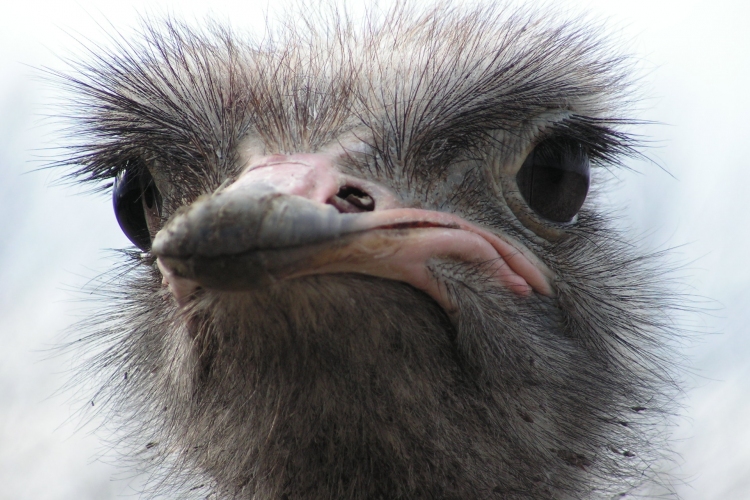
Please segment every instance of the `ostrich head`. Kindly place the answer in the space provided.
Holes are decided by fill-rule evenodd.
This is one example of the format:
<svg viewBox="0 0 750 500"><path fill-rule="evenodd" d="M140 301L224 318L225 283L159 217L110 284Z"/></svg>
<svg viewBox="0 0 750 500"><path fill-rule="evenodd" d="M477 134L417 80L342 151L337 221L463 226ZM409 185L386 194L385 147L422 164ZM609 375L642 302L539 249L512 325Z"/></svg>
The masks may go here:
<svg viewBox="0 0 750 500"><path fill-rule="evenodd" d="M656 269L615 231L588 190L626 155L636 154L622 114L627 98L626 67L593 30L545 17L487 7L465 9L443 6L422 12L401 7L354 23L346 15L306 13L256 42L217 27L198 32L174 22L147 26L140 39L93 58L65 80L74 94L77 144L69 160L78 178L112 190L117 221L139 250L122 252L128 261L111 284L115 289L90 338L100 347L94 365L108 380L101 392L139 458L158 471L159 485L221 498L590 498L625 494L653 479L653 461L660 456L658 431L672 390L664 347L668 334Z"/></svg>

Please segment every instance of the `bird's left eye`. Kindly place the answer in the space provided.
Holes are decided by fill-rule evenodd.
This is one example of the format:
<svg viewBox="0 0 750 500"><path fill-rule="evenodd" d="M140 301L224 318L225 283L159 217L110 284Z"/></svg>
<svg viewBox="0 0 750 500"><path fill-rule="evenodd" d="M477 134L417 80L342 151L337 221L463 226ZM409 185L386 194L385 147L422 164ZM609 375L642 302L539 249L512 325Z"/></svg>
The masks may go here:
<svg viewBox="0 0 750 500"><path fill-rule="evenodd" d="M161 210L161 197L152 177L146 168L126 168L116 176L113 186L113 206L118 223L129 240L142 250L147 251L151 248L152 235L158 230Z"/></svg>
<svg viewBox="0 0 750 500"><path fill-rule="evenodd" d="M590 174L588 154L583 146L576 141L559 138L551 138L541 142L530 152L517 174L516 180L520 193L530 208L543 218L555 222L570 222L578 212L583 204L588 193Z"/></svg>

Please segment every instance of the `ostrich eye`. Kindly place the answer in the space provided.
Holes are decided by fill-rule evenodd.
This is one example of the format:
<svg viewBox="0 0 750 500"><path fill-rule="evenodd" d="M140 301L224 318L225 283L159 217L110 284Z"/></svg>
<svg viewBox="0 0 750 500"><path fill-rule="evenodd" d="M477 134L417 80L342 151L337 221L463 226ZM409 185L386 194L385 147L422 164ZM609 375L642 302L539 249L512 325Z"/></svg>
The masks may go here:
<svg viewBox="0 0 750 500"><path fill-rule="evenodd" d="M554 222L568 222L578 213L587 195L589 186L589 158L583 146L575 141L557 138L552 138L539 143L526 158L517 175L516 180L520 192L527 204L541 217Z"/></svg>
<svg viewBox="0 0 750 500"><path fill-rule="evenodd" d="M113 186L113 205L117 221L124 233L133 244L145 251L150 250L152 235L158 230L161 208L161 196L150 174L146 168L126 168L116 176Z"/></svg>

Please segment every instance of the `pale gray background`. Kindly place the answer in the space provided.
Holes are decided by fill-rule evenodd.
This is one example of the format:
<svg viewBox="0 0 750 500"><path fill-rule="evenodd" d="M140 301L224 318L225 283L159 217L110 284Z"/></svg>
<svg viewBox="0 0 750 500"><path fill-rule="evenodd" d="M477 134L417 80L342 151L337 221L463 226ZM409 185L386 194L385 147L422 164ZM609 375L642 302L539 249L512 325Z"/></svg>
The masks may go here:
<svg viewBox="0 0 750 500"><path fill-rule="evenodd" d="M672 262L681 266L686 285L707 313L688 320L701 339L688 352L694 371L685 401L686 411L674 436L681 463L674 473L688 482L678 488L685 499L750 499L750 362L750 343L747 325L750 321L749 210L750 163L748 147L750 128L750 3L744 1L572 0L566 3L572 12L589 12L595 19L606 20L612 31L641 61L645 97L638 117L662 123L638 130L655 141L649 154L675 177L648 163L631 163L638 173L622 173L622 184L610 194L613 202L624 208L625 224L651 248L679 247ZM111 256L103 250L127 245L114 220L108 196L75 195L76 189L51 186L56 173L32 171L52 139L49 125L40 117L53 111L53 92L35 79L31 67L60 66L58 57L81 52L74 39L103 40L109 22L121 31L135 25L138 13L172 12L188 19L201 19L208 11L240 28L259 25L263 3L219 1L4 1L0 9L0 499L104 499L134 496L127 475L111 466L112 455L91 432L92 425L80 427L79 402L70 402L69 394L53 395L69 375L71 357L50 355L48 349L60 340L59 333L84 313L73 291L111 265Z"/></svg>

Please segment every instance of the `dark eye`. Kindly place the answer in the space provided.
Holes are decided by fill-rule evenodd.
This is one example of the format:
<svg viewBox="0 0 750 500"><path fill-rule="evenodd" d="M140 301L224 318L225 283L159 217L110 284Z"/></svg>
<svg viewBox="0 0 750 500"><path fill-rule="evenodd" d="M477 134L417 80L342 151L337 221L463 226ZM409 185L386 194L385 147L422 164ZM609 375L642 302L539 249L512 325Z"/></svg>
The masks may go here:
<svg viewBox="0 0 750 500"><path fill-rule="evenodd" d="M554 222L568 222L577 214L583 204L588 192L590 175L589 170L589 159L587 153L580 143L568 139L552 138L539 143L525 160L516 177L518 188L526 203L541 217Z"/></svg>
<svg viewBox="0 0 750 500"><path fill-rule="evenodd" d="M145 251L149 250L151 246L152 235L158 230L161 210L161 197L148 170L144 167L133 167L123 169L114 180L113 189L113 205L117 221L124 233L133 244Z"/></svg>

